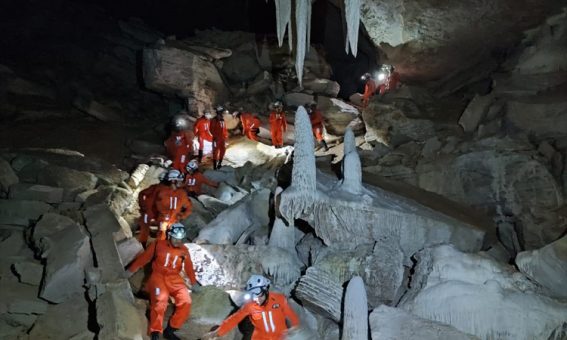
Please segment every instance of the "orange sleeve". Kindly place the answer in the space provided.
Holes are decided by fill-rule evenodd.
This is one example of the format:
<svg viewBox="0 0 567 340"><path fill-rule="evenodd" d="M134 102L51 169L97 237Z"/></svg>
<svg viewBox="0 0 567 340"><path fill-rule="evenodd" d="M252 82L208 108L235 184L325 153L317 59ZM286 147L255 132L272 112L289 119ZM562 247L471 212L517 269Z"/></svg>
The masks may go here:
<svg viewBox="0 0 567 340"><path fill-rule="evenodd" d="M183 198L182 207L182 211L180 211L179 215L179 219L182 220L186 218L191 214L192 210L192 204L188 196L185 191L184 189L183 191L182 200Z"/></svg>
<svg viewBox="0 0 567 340"><path fill-rule="evenodd" d="M197 282L195 274L194 269L193 263L189 252L187 248L186 247L187 253L187 257L184 262L184 270L193 285Z"/></svg>
<svg viewBox="0 0 567 340"><path fill-rule="evenodd" d="M133 273L137 272L138 270L150 262L153 258L155 254L157 241L154 242L150 244L150 245L145 251L138 255L130 265L127 270Z"/></svg>
<svg viewBox="0 0 567 340"><path fill-rule="evenodd" d="M197 172L195 175L200 183L205 184L212 187L217 188L219 184L217 182L210 180L200 172Z"/></svg>
<svg viewBox="0 0 567 340"><path fill-rule="evenodd" d="M237 326L243 319L249 315L248 304L243 306L243 307L223 321L217 330L217 335L222 336L226 334L231 330Z"/></svg>
<svg viewBox="0 0 567 340"><path fill-rule="evenodd" d="M299 326L300 323L297 315L294 311L289 305L284 295L282 299L283 312L287 319L289 319L290 323L291 323L292 327Z"/></svg>
<svg viewBox="0 0 567 340"><path fill-rule="evenodd" d="M223 130L222 132L224 136L225 139L228 139L228 131L225 123L223 126Z"/></svg>

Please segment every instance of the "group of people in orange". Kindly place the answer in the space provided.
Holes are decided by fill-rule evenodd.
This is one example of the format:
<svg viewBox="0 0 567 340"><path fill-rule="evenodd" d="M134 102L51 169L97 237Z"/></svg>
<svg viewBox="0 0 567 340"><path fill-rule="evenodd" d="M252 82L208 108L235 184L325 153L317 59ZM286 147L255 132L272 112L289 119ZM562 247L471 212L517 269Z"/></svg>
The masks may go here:
<svg viewBox="0 0 567 340"><path fill-rule="evenodd" d="M207 178L198 170L207 144L212 146L213 169L217 169L221 166L228 140L228 134L223 115L227 111L218 106L215 117L208 111L194 123L193 129L188 128L186 120L175 120L171 134L164 143L171 162L170 168L160 176L160 182L146 188L139 193L138 200L140 212L138 239L145 249L127 268L124 277L128 277L149 263L152 263L152 273L146 284L146 290L150 297L149 332L152 340L158 339L162 336L167 339L179 339L175 332L180 329L190 315L191 307L190 291L199 289L190 255L184 244L186 237L186 230L181 222L190 216L192 209L191 196L196 197L203 193L203 185L218 187L218 183ZM270 281L263 276L253 275L248 282L246 289L251 298L240 310L222 323L218 329L207 334L203 339L224 335L245 318L249 316L255 329L251 339L280 340L287 333L286 318L296 327L300 321L288 305L285 296L269 291ZM283 136L287 128L287 124L281 103L276 103L270 115L270 122L273 145L278 148L283 146ZM257 141L260 124L259 118L240 109L232 114L242 122L242 132L247 138ZM313 126L314 135L322 141L323 120L321 114L311 109L310 115L315 118ZM175 310L168 323L163 329L164 317L170 296L174 299ZM152 226L158 226L155 242L147 245ZM195 146L198 152L194 154ZM264 327L268 321L269 327ZM196 136L197 143L193 144Z"/></svg>
<svg viewBox="0 0 567 340"><path fill-rule="evenodd" d="M365 107L367 106L370 99L376 92L381 96L390 91L396 90L400 85L400 76L398 72L396 72L394 66L388 65L382 65L382 66L376 78L370 73L367 73L362 76L362 80L365 80L364 93L362 99L362 106Z"/></svg>

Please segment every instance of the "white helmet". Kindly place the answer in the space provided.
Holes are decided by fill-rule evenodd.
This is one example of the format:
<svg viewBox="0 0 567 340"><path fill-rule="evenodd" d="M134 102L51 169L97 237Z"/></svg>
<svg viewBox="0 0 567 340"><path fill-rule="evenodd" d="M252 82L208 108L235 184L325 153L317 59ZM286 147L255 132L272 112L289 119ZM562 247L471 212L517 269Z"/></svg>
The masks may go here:
<svg viewBox="0 0 567 340"><path fill-rule="evenodd" d="M281 102L279 101L275 101L277 102L274 102L273 106L276 107L281 107L283 106Z"/></svg>
<svg viewBox="0 0 567 340"><path fill-rule="evenodd" d="M166 176L166 180L171 181L181 181L183 180L183 176L179 170L173 169L168 171Z"/></svg>
<svg viewBox="0 0 567 340"><path fill-rule="evenodd" d="M187 171L196 171L198 169L199 165L197 160L193 159L187 163L186 168Z"/></svg>
<svg viewBox="0 0 567 340"><path fill-rule="evenodd" d="M178 240L184 240L186 236L186 232L185 227L183 224L179 223L175 223L171 225L171 227L167 233L170 238Z"/></svg>
<svg viewBox="0 0 567 340"><path fill-rule="evenodd" d="M213 114L209 111L205 111L204 114L204 118L205 116L208 120L209 119L213 118Z"/></svg>
<svg viewBox="0 0 567 340"><path fill-rule="evenodd" d="M258 297L262 294L266 294L268 290L271 283L270 280L261 275L252 275L247 282L246 286L246 290L254 297Z"/></svg>

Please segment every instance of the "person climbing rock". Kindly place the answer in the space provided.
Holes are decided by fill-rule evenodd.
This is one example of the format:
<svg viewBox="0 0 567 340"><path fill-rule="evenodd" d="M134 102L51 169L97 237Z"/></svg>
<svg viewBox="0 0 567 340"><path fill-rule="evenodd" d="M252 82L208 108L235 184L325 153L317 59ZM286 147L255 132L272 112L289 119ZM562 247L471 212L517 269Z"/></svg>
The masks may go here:
<svg viewBox="0 0 567 340"><path fill-rule="evenodd" d="M202 194L202 185L205 184L212 187L216 188L218 187L218 183L214 181L210 180L199 171L199 163L195 160L191 160L187 165L187 173L185 177L185 189L187 190L188 194L195 197Z"/></svg>
<svg viewBox="0 0 567 340"><path fill-rule="evenodd" d="M233 118L239 118L242 125L242 131L243 135L249 139L255 141L259 141L258 136L259 130L261 123L260 119L256 116L249 112L245 112L241 106L237 111L233 112Z"/></svg>
<svg viewBox="0 0 567 340"><path fill-rule="evenodd" d="M312 131L315 138L319 146L323 146L324 150L328 152L328 147L326 142L323 138L323 131L324 127L323 124L324 120L321 112L317 109L317 105L315 102L308 104L304 105L309 115L310 120L312 127Z"/></svg>
<svg viewBox="0 0 567 340"><path fill-rule="evenodd" d="M210 111L206 111L203 116L202 116L196 120L193 128L193 132L196 137L198 141L199 146L198 153L198 161L201 162L203 157L205 146L207 144L212 144L213 140L213 136L210 130L210 126L213 115Z"/></svg>
<svg viewBox="0 0 567 340"><path fill-rule="evenodd" d="M244 318L248 317L255 329L250 340L283 340L288 330L286 319L288 319L292 327L299 327L299 319L288 303L286 297L282 294L273 292L269 292L270 280L260 275L252 275L246 285L246 290L250 296L251 300L245 304L235 313L222 322L217 330L207 333L202 338L203 340L212 339L226 334L232 329L236 327Z"/></svg>
<svg viewBox="0 0 567 340"><path fill-rule="evenodd" d="M270 114L269 120L270 124L270 129L272 141L272 145L278 148L283 147L284 134L287 129L287 123L284 111L283 110L283 106L281 102L278 101L273 104L273 110Z"/></svg>
<svg viewBox="0 0 567 340"><path fill-rule="evenodd" d="M166 232L170 227L173 224L188 217L191 213L192 205L187 193L184 189L184 178L180 171L176 170L171 170L166 174L167 185L159 190L155 199L155 207L157 214L157 220L159 224L159 229L157 239L164 240L166 235Z"/></svg>
<svg viewBox="0 0 567 340"><path fill-rule="evenodd" d="M158 240L152 243L145 251L138 255L126 270L125 276L129 277L147 264L152 262L152 273L146 285L150 297L149 330L152 340L158 340L162 332L165 339L180 339L175 333L187 320L191 311L191 302L190 289L196 287L197 282L190 254L183 242L186 236L184 224L175 223L167 233L167 240ZM168 323L167 327L163 330L163 321L170 295L175 301L175 310Z"/></svg>
<svg viewBox="0 0 567 340"><path fill-rule="evenodd" d="M171 167L184 173L185 167L190 158L193 153L193 147L192 143L194 136L193 132L188 129L187 123L182 115L184 111L173 119L172 130L171 135L166 139L164 143L168 157L172 162Z"/></svg>
<svg viewBox="0 0 567 340"><path fill-rule="evenodd" d="M160 178L160 183L151 185L140 192L138 196L138 201L140 212L140 217L138 222L139 230L138 240L145 249L150 233L150 226L152 222L154 222L157 217L157 212L155 208L155 202L157 194L160 190L169 186L168 182L165 179L165 172Z"/></svg>
<svg viewBox="0 0 567 340"><path fill-rule="evenodd" d="M224 114L226 111L222 106L216 107L216 117L211 120L210 130L213 137L213 169L219 169L222 164L226 150L226 146L228 138L228 133L224 119Z"/></svg>

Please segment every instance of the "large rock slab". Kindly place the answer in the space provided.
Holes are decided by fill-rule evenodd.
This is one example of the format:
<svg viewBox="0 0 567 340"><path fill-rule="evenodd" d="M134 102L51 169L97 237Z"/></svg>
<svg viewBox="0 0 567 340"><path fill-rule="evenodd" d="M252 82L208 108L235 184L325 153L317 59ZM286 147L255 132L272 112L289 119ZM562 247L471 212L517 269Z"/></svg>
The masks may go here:
<svg viewBox="0 0 567 340"><path fill-rule="evenodd" d="M300 276L301 264L295 255L279 248L260 245L256 246L242 245L200 245L189 243L186 245L190 252L198 280L203 285L213 285L225 289L242 289L251 275L264 273L272 278L273 285L281 289L290 289L289 285L295 282Z"/></svg>
<svg viewBox="0 0 567 340"><path fill-rule="evenodd" d="M84 294L78 294L71 296L66 302L59 304L52 304L48 306L46 312L38 318L29 334L32 339L48 339L52 340L61 339L86 339L89 335L91 338L95 335L88 329L89 321L89 305L85 298ZM72 322L67 322L63 327L60 320L72 320Z"/></svg>
<svg viewBox="0 0 567 340"><path fill-rule="evenodd" d="M490 95L482 96L476 95L471 101L459 119L459 123L463 128L464 132L470 133L476 130L479 124L484 118L487 112L489 107L494 100L494 97Z"/></svg>
<svg viewBox="0 0 567 340"><path fill-rule="evenodd" d="M532 136L537 140L556 138L561 138L567 136L567 130L563 127L567 126L567 101L557 102L535 103L530 103L515 101L509 101L506 106L506 113L505 117L508 125L525 132Z"/></svg>
<svg viewBox="0 0 567 340"><path fill-rule="evenodd" d="M326 272L315 267L310 267L301 278L295 291L296 296L303 304L307 308L319 314L338 322L341 320L341 305L343 293L342 283ZM321 285L322 281L326 284Z"/></svg>
<svg viewBox="0 0 567 340"><path fill-rule="evenodd" d="M48 204L43 202L23 200L8 200L0 199L0 224L27 226L32 222L37 220L42 215L53 208Z"/></svg>
<svg viewBox="0 0 567 340"><path fill-rule="evenodd" d="M0 282L2 288L0 291L0 313L3 314L7 312L13 314L24 314L28 315L35 314L43 314L47 311L48 304L47 302L37 297L37 286L34 286L11 281L4 277Z"/></svg>
<svg viewBox="0 0 567 340"><path fill-rule="evenodd" d="M169 95L177 95L185 98L189 98L190 104L190 109L196 112L202 112L203 109L212 107L217 103L222 103L227 99L228 91L219 73L214 64L201 58L195 54L187 51L171 47L163 47L159 49L144 49L143 54L143 76L146 87L152 90Z"/></svg>
<svg viewBox="0 0 567 340"><path fill-rule="evenodd" d="M544 287L548 288L552 295L559 298L567 298L567 287L564 282L567 282L567 236L563 236L562 238L540 249L522 252L517 255L515 262L521 272Z"/></svg>
<svg viewBox="0 0 567 340"><path fill-rule="evenodd" d="M369 318L372 339L388 340L407 339L419 338L425 340L451 339L458 340L469 340L478 339L477 337L464 333L449 325L421 318L407 312L402 309L390 307L382 305L372 311Z"/></svg>
<svg viewBox="0 0 567 340"><path fill-rule="evenodd" d="M46 243L42 245L41 243L41 239L49 236L70 227L74 228L78 227L76 222L69 217L50 212L42 215L40 220L35 224L32 235L31 239L36 248L40 249L44 253L48 252L50 246Z"/></svg>
<svg viewBox="0 0 567 340"><path fill-rule="evenodd" d="M563 205L562 191L553 176L529 143L509 138L496 138L492 137L475 142L458 145L459 154L439 157L434 160L420 162L415 170L418 176L418 186L428 191L434 192L455 201L477 208L498 219L502 219L502 211L514 216L516 225L519 230L524 249L537 249L555 240L563 234L565 218L558 214L557 209Z"/></svg>
<svg viewBox="0 0 567 340"><path fill-rule="evenodd" d="M19 183L21 184L15 184L10 187L9 198L13 199L26 200L39 201L49 203L59 203L63 201L64 189L60 188L36 184Z"/></svg>
<svg viewBox="0 0 567 340"><path fill-rule="evenodd" d="M351 128L356 135L364 133L364 123L359 119L360 113L357 108L337 98L331 98L323 96L319 96L317 102L317 107L321 111L324 118L324 123L325 129L329 134L343 136L347 128Z"/></svg>
<svg viewBox="0 0 567 340"><path fill-rule="evenodd" d="M417 262L410 289L398 306L410 313L423 318L451 325L461 331L485 339L497 337L501 339L545 339L565 336L565 320L567 320L567 303L555 300L543 295L536 285L512 267L479 255L462 253L450 246L441 246L425 250L416 255Z"/></svg>
<svg viewBox="0 0 567 340"><path fill-rule="evenodd" d="M39 286L43 277L44 267L42 264L36 262L30 261L24 261L20 262L14 263L14 270L17 274L20 282L36 286Z"/></svg>
<svg viewBox="0 0 567 340"><path fill-rule="evenodd" d="M113 282L120 278L124 270L125 263L122 262L115 239L117 234L119 235L123 233L123 228L114 214L106 204L100 204L88 208L84 213L87 229L91 236L91 241L93 249L96 255L97 265L101 272L101 283Z"/></svg>
<svg viewBox="0 0 567 340"><path fill-rule="evenodd" d="M97 322L100 328L98 335L99 339L106 339L129 340L134 339L139 340L144 339L147 329L147 322L144 313L144 308L137 305L127 280L121 280L116 282L105 284L103 289L104 293L97 298L96 303L96 312Z"/></svg>
<svg viewBox="0 0 567 340"><path fill-rule="evenodd" d="M39 294L41 298L54 303L61 303L76 294L84 292L85 274L85 269L93 265L93 260L89 236L81 225L67 228L55 234L51 234L48 238L52 249L58 250L49 252L46 262L45 277Z"/></svg>

